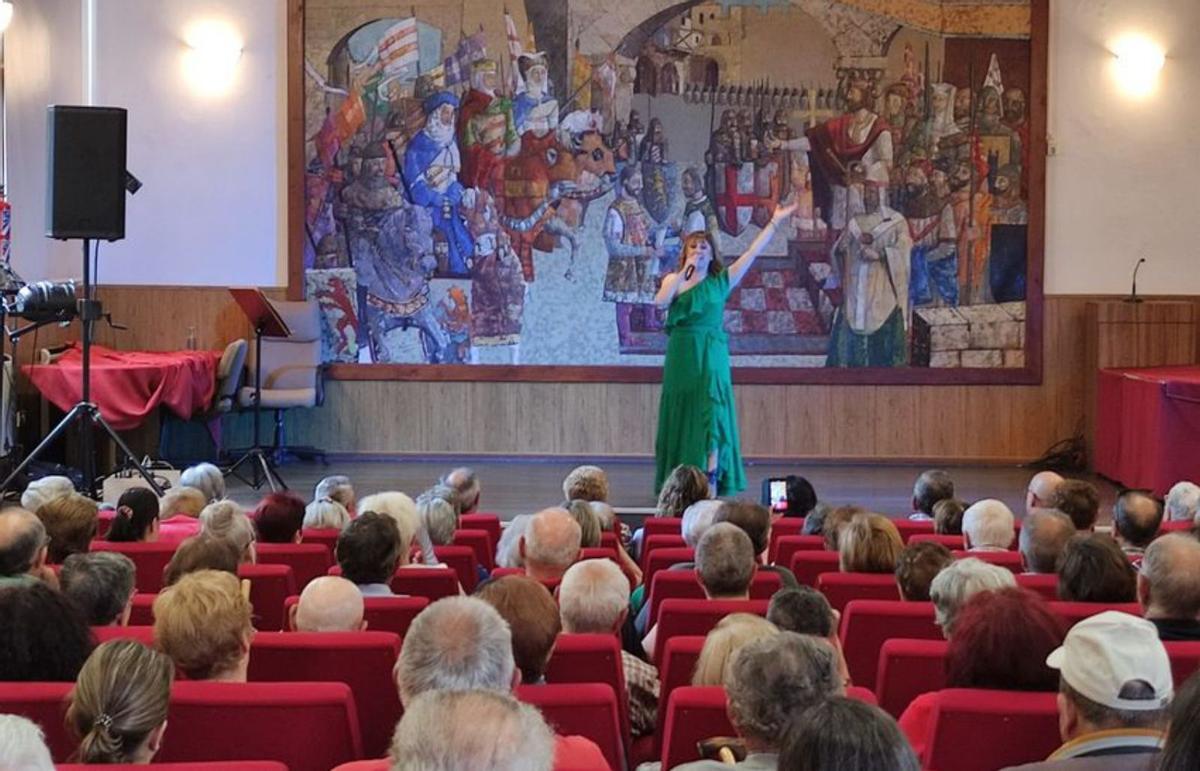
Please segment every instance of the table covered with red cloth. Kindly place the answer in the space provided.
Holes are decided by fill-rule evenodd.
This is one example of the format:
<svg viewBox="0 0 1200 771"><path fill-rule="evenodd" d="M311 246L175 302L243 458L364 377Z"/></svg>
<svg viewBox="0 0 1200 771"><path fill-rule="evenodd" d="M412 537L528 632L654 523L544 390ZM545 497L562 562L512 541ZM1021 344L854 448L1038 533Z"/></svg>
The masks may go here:
<svg viewBox="0 0 1200 771"><path fill-rule="evenodd" d="M216 368L221 355L219 351L119 351L93 344L91 354L91 401L97 404L104 419L116 430L128 430L138 427L150 413L162 404L184 420L207 409L214 397ZM24 371L44 397L64 411L71 409L81 398L82 347L74 342L52 365L26 365Z"/></svg>
<svg viewBox="0 0 1200 771"><path fill-rule="evenodd" d="M1162 497L1176 482L1184 480L1200 481L1200 366L1174 366L1167 367L1100 370L1098 379L1095 454L1095 471L1130 488L1148 489Z"/></svg>

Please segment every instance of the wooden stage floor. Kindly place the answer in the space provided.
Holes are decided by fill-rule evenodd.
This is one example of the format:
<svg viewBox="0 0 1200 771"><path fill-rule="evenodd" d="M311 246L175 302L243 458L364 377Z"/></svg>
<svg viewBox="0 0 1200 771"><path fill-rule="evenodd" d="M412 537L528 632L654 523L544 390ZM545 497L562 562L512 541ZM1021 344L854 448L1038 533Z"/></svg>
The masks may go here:
<svg viewBox="0 0 1200 771"><path fill-rule="evenodd" d="M482 509L500 514L505 519L562 502L561 480L580 462L575 460L539 459L502 460L467 457L456 459L331 460L330 464L300 462L283 465L280 472L289 486L308 501L317 481L330 473L350 476L359 497L382 490L400 490L414 497L455 465L468 465L474 468L482 481ZM741 496L758 499L762 479L794 473L810 479L821 501L835 505L855 504L892 516L909 514L913 480L928 466L883 464L781 463L747 463L748 489ZM1023 515L1025 489L1032 471L1018 467L942 466L955 479L957 496L969 501L995 497L1007 503L1019 517ZM610 478L610 502L619 510L652 508L654 467L652 459L624 459L601 462ZM1108 522L1116 490L1106 480L1085 476L1099 487L1102 499L1100 522ZM229 496L246 506L254 506L261 494L230 478Z"/></svg>

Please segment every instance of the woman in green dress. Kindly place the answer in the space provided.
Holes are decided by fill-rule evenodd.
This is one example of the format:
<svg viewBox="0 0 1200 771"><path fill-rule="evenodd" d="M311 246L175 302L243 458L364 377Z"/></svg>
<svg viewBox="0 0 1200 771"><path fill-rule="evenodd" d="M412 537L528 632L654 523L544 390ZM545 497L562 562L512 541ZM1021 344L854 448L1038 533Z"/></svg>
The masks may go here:
<svg viewBox="0 0 1200 771"><path fill-rule="evenodd" d="M665 359L656 444L656 491L676 465L687 464L707 470L712 491L724 497L746 489L733 395L727 337L724 331L723 314L728 294L736 287L784 220L796 210L796 204L777 207L772 218L741 256L726 268L719 259L711 235L705 232L691 233L685 238L678 270L665 276L655 298L656 306L669 308L665 327L669 336Z"/></svg>

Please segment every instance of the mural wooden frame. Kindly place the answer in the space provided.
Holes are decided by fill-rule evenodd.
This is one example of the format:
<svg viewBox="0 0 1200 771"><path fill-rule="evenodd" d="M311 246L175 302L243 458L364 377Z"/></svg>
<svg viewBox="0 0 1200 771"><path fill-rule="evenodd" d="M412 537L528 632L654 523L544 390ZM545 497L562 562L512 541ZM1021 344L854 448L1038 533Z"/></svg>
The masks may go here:
<svg viewBox="0 0 1200 771"><path fill-rule="evenodd" d="M735 383L791 385L841 384L846 385L1039 385L1043 379L1044 283L1048 86L1049 0L1030 0L1031 26L1029 115L1031 132L1028 214L1028 255L1025 366L1020 368L933 368L923 367L869 368L783 367L733 367ZM340 381L438 381L658 383L662 377L661 366L603 366L340 363L328 366L327 376ZM287 195L288 241L287 298L298 301L304 298L303 239L305 163L304 62L305 0L287 0Z"/></svg>

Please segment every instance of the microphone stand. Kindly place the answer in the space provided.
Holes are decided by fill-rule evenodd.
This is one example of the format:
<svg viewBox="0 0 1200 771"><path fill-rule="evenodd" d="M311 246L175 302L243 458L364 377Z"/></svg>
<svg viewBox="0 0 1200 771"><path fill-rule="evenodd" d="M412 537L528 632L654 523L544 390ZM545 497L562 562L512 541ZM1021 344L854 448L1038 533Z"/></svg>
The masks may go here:
<svg viewBox="0 0 1200 771"><path fill-rule="evenodd" d="M1129 297L1125 298L1124 302L1135 304L1139 304L1143 302L1142 298L1137 297L1137 285L1136 281L1138 272L1142 264L1146 262L1146 258L1143 257L1139 259L1135 265L1132 277L1131 290Z"/></svg>

